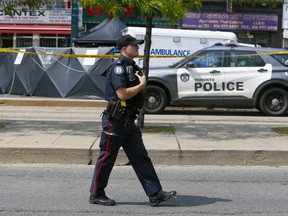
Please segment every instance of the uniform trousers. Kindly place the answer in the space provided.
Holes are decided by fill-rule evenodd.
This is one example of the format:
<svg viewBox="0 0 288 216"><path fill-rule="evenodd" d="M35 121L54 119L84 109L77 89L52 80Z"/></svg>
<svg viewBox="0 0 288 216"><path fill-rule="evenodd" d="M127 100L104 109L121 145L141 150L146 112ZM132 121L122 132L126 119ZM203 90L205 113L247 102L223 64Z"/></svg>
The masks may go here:
<svg viewBox="0 0 288 216"><path fill-rule="evenodd" d="M122 121L117 119L109 120L106 113L102 115L102 129L100 144L99 143L100 150L100 154L97 160L90 189L90 193L95 197L105 196L105 189L108 183L109 177L116 160L120 147L122 147L130 162L147 196L151 196L153 194L162 190L161 184L143 143L142 134L138 126L135 125L134 121L131 121L126 124Z"/></svg>

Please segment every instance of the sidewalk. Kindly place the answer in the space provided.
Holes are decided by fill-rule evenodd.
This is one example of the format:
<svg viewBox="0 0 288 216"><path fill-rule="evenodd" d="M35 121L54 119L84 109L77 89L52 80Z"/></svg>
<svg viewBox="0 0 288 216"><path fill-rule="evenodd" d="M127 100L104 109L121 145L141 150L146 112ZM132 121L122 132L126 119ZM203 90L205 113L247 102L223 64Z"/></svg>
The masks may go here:
<svg viewBox="0 0 288 216"><path fill-rule="evenodd" d="M147 125L165 126L172 123L176 130L175 134L160 133L156 134L143 132L143 137L145 145L151 158L156 165L260 165L271 166L288 165L288 137L278 135L272 131L270 127L275 127L274 121L279 121L280 126L288 126L286 119L276 118L270 123L268 118L264 124L236 122L225 116L215 119L200 120L201 116L189 116L189 122L186 116L169 116L166 122L163 116L147 115ZM99 150L98 146L101 129L100 118L95 117L93 113L88 118L92 120L81 119L72 113L69 119L54 119L55 113L43 112L44 118L34 119L30 116L24 116L24 111L22 118L14 111L9 112L12 108L8 106L15 105L12 109L29 110L29 106L45 106L53 101L54 106L65 106L69 103L79 107L87 107L76 111L86 113L89 102L92 108L98 106L104 106L102 101L71 100L68 102L62 99L54 100L13 98L13 103L0 97L0 108L2 112L2 118L0 115L0 123L5 126L0 129L0 162L27 163L60 163L95 164ZM116 165L125 165L128 161L121 148ZM17 106L20 103L26 107ZM242 119L236 115L235 119ZM216 119L221 119L220 123Z"/></svg>

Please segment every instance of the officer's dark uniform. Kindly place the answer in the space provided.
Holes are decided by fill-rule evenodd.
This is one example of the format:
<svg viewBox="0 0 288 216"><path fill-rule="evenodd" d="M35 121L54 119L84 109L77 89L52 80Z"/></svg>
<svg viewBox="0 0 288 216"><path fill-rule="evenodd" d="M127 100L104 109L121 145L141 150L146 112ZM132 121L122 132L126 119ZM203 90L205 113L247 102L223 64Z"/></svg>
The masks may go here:
<svg viewBox="0 0 288 216"><path fill-rule="evenodd" d="M109 118L109 114L105 110L102 119L102 126L103 130L101 135L100 148L100 154L96 163L94 174L90 190L91 193L94 197L105 196L105 192L104 190L107 185L109 176L111 172L119 150L121 146L126 154L144 189L147 195L150 196L153 194L162 190L162 188L151 161L144 146L140 129L135 125L134 120L136 116L137 108L143 107L143 98L141 92L134 97L126 101L125 111L122 118ZM116 89L120 87L128 88L139 84L139 79L135 76L135 72L139 69L135 62L122 55L121 54L120 58L112 63L106 72L106 86L105 99L108 101L113 101L117 103L119 100L116 93Z"/></svg>

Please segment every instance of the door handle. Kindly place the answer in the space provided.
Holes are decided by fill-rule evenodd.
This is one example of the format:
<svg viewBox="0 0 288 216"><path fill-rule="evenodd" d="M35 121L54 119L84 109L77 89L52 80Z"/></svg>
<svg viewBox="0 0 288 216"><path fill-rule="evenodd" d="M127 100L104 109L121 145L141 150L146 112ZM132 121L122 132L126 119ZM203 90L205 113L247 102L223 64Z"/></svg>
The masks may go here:
<svg viewBox="0 0 288 216"><path fill-rule="evenodd" d="M262 68L256 71L260 72L267 72L269 70L265 69Z"/></svg>
<svg viewBox="0 0 288 216"><path fill-rule="evenodd" d="M221 72L217 70L213 70L209 72L212 74L220 73Z"/></svg>

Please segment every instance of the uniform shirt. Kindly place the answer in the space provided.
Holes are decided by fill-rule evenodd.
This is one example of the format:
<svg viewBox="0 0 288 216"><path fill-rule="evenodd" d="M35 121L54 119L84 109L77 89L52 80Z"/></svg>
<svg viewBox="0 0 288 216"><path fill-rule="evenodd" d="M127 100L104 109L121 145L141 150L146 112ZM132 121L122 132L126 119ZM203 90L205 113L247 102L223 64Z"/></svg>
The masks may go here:
<svg viewBox="0 0 288 216"><path fill-rule="evenodd" d="M117 59L117 60L113 62L107 70L106 77L105 98L105 100L109 101L110 100L118 101L119 99L117 95L116 90L120 87L128 88L139 84L139 79L135 76L135 72L140 70L140 68L136 65L135 61L132 60L122 55Z"/></svg>

